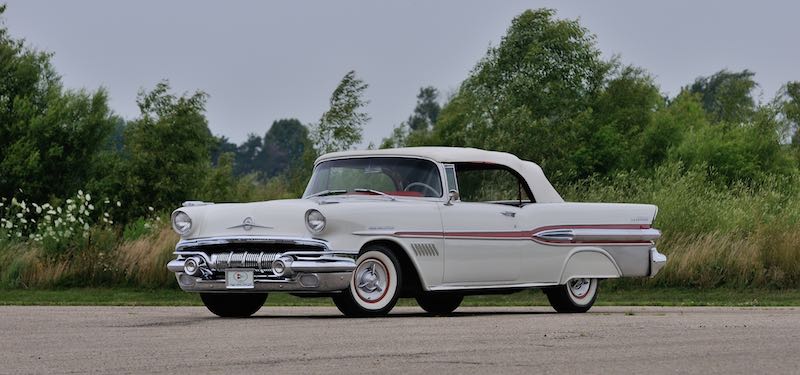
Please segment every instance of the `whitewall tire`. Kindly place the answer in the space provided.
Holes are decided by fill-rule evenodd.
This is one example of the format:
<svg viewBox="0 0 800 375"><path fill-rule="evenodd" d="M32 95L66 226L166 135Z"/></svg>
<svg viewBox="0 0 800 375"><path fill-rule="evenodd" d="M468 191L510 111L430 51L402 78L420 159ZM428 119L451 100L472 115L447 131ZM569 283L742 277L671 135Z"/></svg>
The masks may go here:
<svg viewBox="0 0 800 375"><path fill-rule="evenodd" d="M593 305L596 300L598 293L598 279L580 278L576 278L568 280L565 285L561 285L557 287L545 289L544 290L552 307L559 313L582 313L588 311Z"/></svg>
<svg viewBox="0 0 800 375"><path fill-rule="evenodd" d="M390 249L381 245L372 245L364 249L356 262L356 268L351 279L349 288L333 298L334 302L339 310L347 316L382 316L387 314L394 306L399 298L402 273L399 262Z"/></svg>

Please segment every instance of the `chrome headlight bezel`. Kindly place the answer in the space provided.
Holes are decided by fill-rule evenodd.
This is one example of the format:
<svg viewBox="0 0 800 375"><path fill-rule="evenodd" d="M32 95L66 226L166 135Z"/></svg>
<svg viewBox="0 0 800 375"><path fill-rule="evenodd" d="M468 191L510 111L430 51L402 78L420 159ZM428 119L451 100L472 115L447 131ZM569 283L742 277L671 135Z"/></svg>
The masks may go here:
<svg viewBox="0 0 800 375"><path fill-rule="evenodd" d="M174 231L180 235L185 235L191 232L192 228L192 222L191 218L188 214L183 211L178 210L172 213L171 220L172 226Z"/></svg>
<svg viewBox="0 0 800 375"><path fill-rule="evenodd" d="M327 224L325 216L319 211L315 209L309 209L305 214L305 223L307 228L310 232L314 234L318 234L324 231Z"/></svg>

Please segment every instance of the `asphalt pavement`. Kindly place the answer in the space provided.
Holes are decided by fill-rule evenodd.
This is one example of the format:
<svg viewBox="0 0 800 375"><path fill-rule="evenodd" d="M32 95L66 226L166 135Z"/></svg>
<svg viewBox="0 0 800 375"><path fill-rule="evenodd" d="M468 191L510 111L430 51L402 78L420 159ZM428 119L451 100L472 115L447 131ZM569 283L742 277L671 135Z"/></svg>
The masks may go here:
<svg viewBox="0 0 800 375"><path fill-rule="evenodd" d="M346 319L330 307L265 307L250 319L220 319L200 307L52 307L0 306L0 374L120 373L243 374L336 374L340 373L407 374L489 373L550 374L684 373L709 374L800 374L800 308L596 307L586 314L556 314L546 307L504 308L461 308L452 317L428 317L419 308L397 308L388 318Z"/></svg>

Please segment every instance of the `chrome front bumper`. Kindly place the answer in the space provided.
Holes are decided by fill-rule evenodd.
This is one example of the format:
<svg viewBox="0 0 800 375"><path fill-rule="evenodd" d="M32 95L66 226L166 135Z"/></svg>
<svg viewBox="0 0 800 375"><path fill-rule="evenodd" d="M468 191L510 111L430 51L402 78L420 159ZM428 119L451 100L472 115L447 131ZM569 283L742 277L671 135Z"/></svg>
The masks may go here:
<svg viewBox="0 0 800 375"><path fill-rule="evenodd" d="M324 241L309 239L253 236L254 237L223 237L207 238L179 241L174 254L178 257L167 264L167 269L175 273L179 285L184 291L195 292L237 292L237 293L278 291L295 292L332 292L344 290L348 287L354 269L357 252L331 251ZM253 271L252 287L228 287L226 280L226 271Z"/></svg>
<svg viewBox="0 0 800 375"><path fill-rule="evenodd" d="M649 276L652 278L665 266L667 259L665 255L660 253L655 247L650 249L650 272Z"/></svg>
<svg viewBox="0 0 800 375"><path fill-rule="evenodd" d="M274 279L255 279L253 288L243 289L228 289L224 279L205 280L199 277L189 276L182 272L176 273L178 283L182 290L189 292L211 292L244 293L273 292L279 291L284 292L337 292L347 288L351 279L352 271L347 272L313 273L297 273L292 278Z"/></svg>

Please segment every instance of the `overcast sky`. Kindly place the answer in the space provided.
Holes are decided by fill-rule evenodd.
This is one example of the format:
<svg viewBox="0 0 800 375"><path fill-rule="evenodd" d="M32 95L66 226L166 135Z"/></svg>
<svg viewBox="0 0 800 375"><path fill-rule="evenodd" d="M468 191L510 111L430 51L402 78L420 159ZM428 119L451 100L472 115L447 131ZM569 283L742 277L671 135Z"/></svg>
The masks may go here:
<svg viewBox="0 0 800 375"><path fill-rule="evenodd" d="M13 36L25 38L33 47L55 53L54 62L67 87L94 89L101 86L108 90L113 110L129 120L137 116L136 95L141 88L150 89L161 79L168 79L178 92L200 89L209 93L208 116L211 131L240 143L251 132L263 135L274 119L295 117L308 124L316 121L327 108L330 94L344 74L353 68L370 86L365 95L371 101L367 109L372 119L365 129L365 143L378 142L411 113L420 86L433 85L445 94L454 91L490 45L497 45L514 16L529 8L547 7L557 9L559 18L576 18L595 35L606 58L619 53L623 62L641 66L654 75L663 92L673 94L697 77L723 69L755 71L762 100L769 100L785 81L800 80L800 27L797 23L800 2L794 1L529 1L286 1L72 1L6 0L6 25Z"/></svg>

